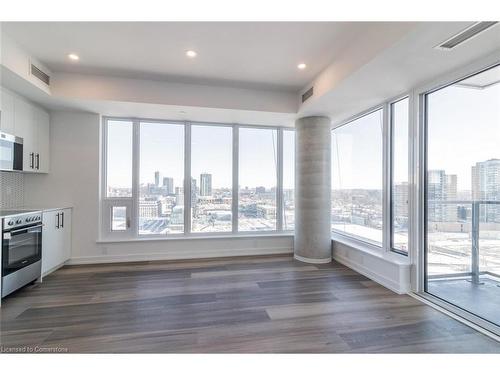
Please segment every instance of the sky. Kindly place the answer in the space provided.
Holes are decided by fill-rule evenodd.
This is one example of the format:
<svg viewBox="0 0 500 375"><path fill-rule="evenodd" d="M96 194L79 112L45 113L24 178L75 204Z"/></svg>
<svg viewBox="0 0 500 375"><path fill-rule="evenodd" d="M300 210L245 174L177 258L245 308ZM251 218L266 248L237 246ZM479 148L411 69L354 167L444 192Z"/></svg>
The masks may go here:
<svg viewBox="0 0 500 375"><path fill-rule="evenodd" d="M428 96L429 111L428 120L428 169L444 169L447 174L457 174L458 190L471 190L471 167L477 162L500 157L500 84L495 85L481 90L479 89L451 86L433 93Z"/></svg>
<svg viewBox="0 0 500 375"><path fill-rule="evenodd" d="M160 185L164 177L173 177L175 186L182 186L184 175L184 130L183 125L163 123L141 123L140 140L140 184L154 183L154 173L160 171ZM200 173L212 174L212 188L232 188L232 128L227 126L193 125L191 133L192 150L191 159L191 172L199 187ZM239 182L240 187L249 187L264 186L268 189L276 186L277 131L273 129L248 128L240 127L239 147L240 151L239 166L240 171ZM124 121L109 121L108 138L110 142L108 148L108 169L110 173L108 180L111 187L127 187L131 186L132 146L132 123ZM284 188L294 188L294 131L284 131Z"/></svg>

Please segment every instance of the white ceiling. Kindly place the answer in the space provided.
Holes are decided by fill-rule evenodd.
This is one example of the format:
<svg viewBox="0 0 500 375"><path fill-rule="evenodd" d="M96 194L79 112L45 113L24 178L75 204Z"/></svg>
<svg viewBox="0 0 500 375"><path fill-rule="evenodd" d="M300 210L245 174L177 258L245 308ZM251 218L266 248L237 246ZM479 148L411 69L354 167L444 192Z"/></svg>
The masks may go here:
<svg viewBox="0 0 500 375"><path fill-rule="evenodd" d="M348 118L372 107L379 105L384 101L408 93L408 91L426 84L450 74L468 74L476 68L468 67L472 64L480 66L490 60L498 62L500 54L500 23L449 51L433 48L471 25L470 22L430 22L420 23L396 43L382 51L370 61L330 87L325 94L315 99L306 101L299 110L301 115L327 115L337 124ZM489 77L489 81L494 81L499 71L494 70ZM465 82L478 84L477 79Z"/></svg>
<svg viewBox="0 0 500 375"><path fill-rule="evenodd" d="M54 72L66 72L123 76L133 78L161 79L179 82L203 84L215 84L241 87L297 91L309 82L346 49L354 43L363 49L363 35L382 31L391 23L377 22L248 22L195 22L107 22L99 23L77 22L14 22L16 23L1 23L4 31ZM81 60L76 63L68 61L67 53L77 53ZM189 60L185 55L185 51L190 49L197 51L198 57ZM296 69L299 62L307 63L307 69L303 71Z"/></svg>

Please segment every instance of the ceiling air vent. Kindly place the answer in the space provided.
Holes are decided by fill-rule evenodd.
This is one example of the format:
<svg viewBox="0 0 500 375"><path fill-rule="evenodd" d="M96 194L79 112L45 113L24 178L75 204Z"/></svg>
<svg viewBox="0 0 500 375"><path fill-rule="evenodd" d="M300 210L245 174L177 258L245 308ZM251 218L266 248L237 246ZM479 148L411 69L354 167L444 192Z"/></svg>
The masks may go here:
<svg viewBox="0 0 500 375"><path fill-rule="evenodd" d="M313 87L312 87L306 91L306 92L302 94L302 103L303 103L313 95Z"/></svg>
<svg viewBox="0 0 500 375"><path fill-rule="evenodd" d="M448 39L439 45L434 48L445 50L450 50L474 37L498 23L497 21L485 21L483 22L477 22Z"/></svg>
<svg viewBox="0 0 500 375"><path fill-rule="evenodd" d="M50 76L44 72L39 68L33 64L31 64L31 75L32 75L37 78L41 81L47 85L50 85Z"/></svg>

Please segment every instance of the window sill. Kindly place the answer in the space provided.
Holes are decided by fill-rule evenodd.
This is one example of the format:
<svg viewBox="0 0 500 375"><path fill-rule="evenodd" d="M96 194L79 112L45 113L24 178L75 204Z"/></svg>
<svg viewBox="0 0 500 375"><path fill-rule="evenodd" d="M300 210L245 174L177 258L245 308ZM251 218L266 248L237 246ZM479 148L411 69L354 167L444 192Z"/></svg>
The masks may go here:
<svg viewBox="0 0 500 375"><path fill-rule="evenodd" d="M337 242L349 247L353 248L373 257L375 257L384 261L401 266L409 266L411 263L408 256L391 251L386 251L381 247L372 244L361 240L337 233L333 232L332 235L332 242Z"/></svg>
<svg viewBox="0 0 500 375"><path fill-rule="evenodd" d="M162 237L153 236L149 237L128 238L120 239L99 239L95 242L99 244L110 243L124 243L143 242L166 241L174 241L197 240L214 240L247 239L274 238L286 237L286 238L294 236L293 232L272 232L274 233L248 234L225 234L203 235L176 236Z"/></svg>

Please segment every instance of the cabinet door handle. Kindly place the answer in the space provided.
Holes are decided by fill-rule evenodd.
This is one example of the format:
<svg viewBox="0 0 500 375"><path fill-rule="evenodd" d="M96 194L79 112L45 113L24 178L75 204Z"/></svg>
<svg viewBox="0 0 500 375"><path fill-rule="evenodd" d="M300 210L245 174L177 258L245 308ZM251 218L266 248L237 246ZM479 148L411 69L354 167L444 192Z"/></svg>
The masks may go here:
<svg viewBox="0 0 500 375"><path fill-rule="evenodd" d="M40 156L38 152L36 155L36 169L39 170L40 164Z"/></svg>
<svg viewBox="0 0 500 375"><path fill-rule="evenodd" d="M60 214L58 214L60 213L56 214L57 219L56 228L57 229L61 228L60 227Z"/></svg>
<svg viewBox="0 0 500 375"><path fill-rule="evenodd" d="M59 215L61 215L61 228L64 228L64 212L63 212Z"/></svg>
<svg viewBox="0 0 500 375"><path fill-rule="evenodd" d="M33 169L34 167L34 153L30 153L30 168Z"/></svg>

